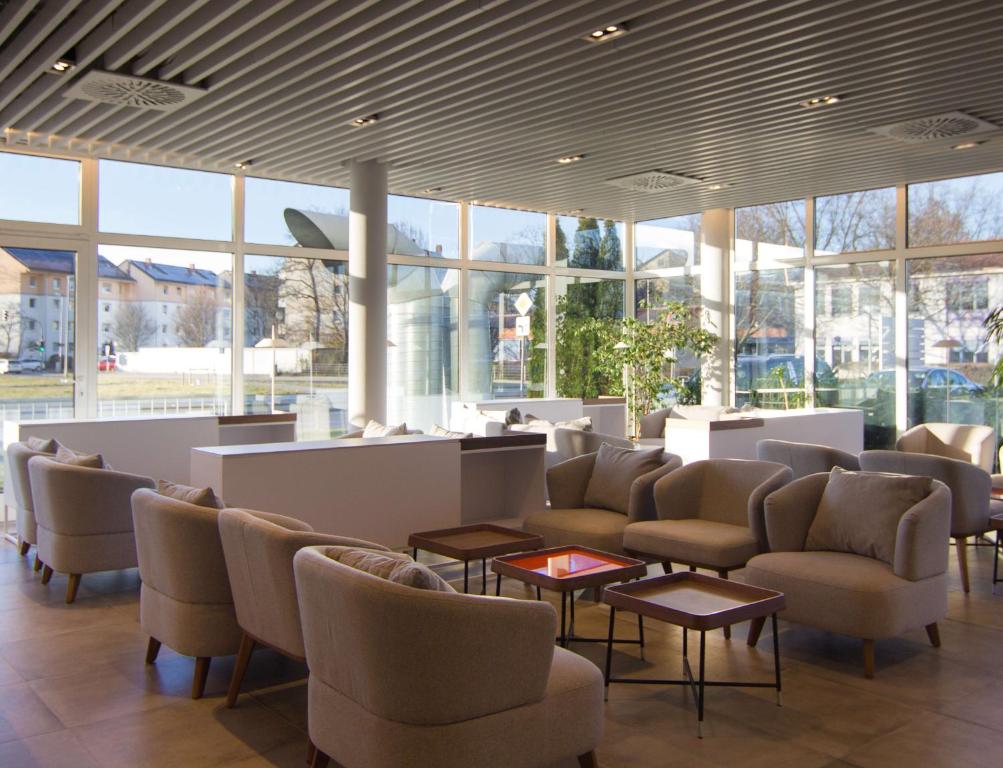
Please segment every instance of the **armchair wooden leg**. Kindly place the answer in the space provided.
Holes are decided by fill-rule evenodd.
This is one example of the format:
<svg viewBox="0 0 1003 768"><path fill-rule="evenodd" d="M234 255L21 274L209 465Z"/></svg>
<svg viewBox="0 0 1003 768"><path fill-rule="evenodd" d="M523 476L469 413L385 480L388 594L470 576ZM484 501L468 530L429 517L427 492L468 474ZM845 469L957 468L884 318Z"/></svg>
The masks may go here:
<svg viewBox="0 0 1003 768"><path fill-rule="evenodd" d="M81 574L69 574L66 592L65 601L68 604L72 604L75 600L81 579Z"/></svg>
<svg viewBox="0 0 1003 768"><path fill-rule="evenodd" d="M231 709L235 704L238 697L243 678L245 674L248 663L255 646L255 642L253 638L245 632L242 637L228 689L226 706Z"/></svg>
<svg viewBox="0 0 1003 768"><path fill-rule="evenodd" d="M967 539L963 537L958 537L955 540L963 590L966 594L970 592L968 565L967 556Z"/></svg>
<svg viewBox="0 0 1003 768"><path fill-rule="evenodd" d="M23 557L27 555L30 547L30 543L20 538L18 546L19 550L19 554Z"/></svg>
<svg viewBox="0 0 1003 768"><path fill-rule="evenodd" d="M662 565L664 574L669 574L673 573L673 569L671 561L663 561Z"/></svg>
<svg viewBox="0 0 1003 768"><path fill-rule="evenodd" d="M211 657L197 657L193 677L191 695L192 699L200 699L203 695L211 661Z"/></svg>
<svg viewBox="0 0 1003 768"><path fill-rule="evenodd" d="M43 564L41 582L44 586L48 584L53 574L53 571L51 567Z"/></svg>
<svg viewBox="0 0 1003 768"><path fill-rule="evenodd" d="M37 549L36 552L33 565L33 569L36 573L42 569L43 564L38 555Z"/></svg>
<svg viewBox="0 0 1003 768"><path fill-rule="evenodd" d="M152 636L149 638L145 661L145 663L149 665L154 663L158 655L161 646L161 642Z"/></svg>
<svg viewBox="0 0 1003 768"><path fill-rule="evenodd" d="M329 761L329 757L314 746L310 745L313 749L313 753L310 764L310 768L327 768Z"/></svg>
<svg viewBox="0 0 1003 768"><path fill-rule="evenodd" d="M760 635L765 623L766 617L758 617L751 620L747 640L747 644L751 647L755 647L758 642Z"/></svg>
<svg viewBox="0 0 1003 768"><path fill-rule="evenodd" d="M936 648L941 647L941 642L939 630L937 623L932 623L926 626L926 631L932 646Z"/></svg>
<svg viewBox="0 0 1003 768"><path fill-rule="evenodd" d="M594 751L590 751L590 752L579 756L578 760L580 768L600 768Z"/></svg>
<svg viewBox="0 0 1003 768"><path fill-rule="evenodd" d="M865 671L866 678L873 679L875 672L875 641L870 639L863 639L863 651Z"/></svg>
<svg viewBox="0 0 1003 768"><path fill-rule="evenodd" d="M315 757L317 751L316 747L311 740L308 739L308 746L306 760L306 765L311 766Z"/></svg>

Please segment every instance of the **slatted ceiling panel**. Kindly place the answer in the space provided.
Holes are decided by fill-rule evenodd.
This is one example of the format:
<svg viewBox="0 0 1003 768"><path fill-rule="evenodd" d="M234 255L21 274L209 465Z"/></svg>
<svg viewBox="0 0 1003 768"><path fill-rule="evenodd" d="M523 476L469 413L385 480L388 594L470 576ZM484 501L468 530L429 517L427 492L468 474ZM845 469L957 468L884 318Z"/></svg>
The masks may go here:
<svg viewBox="0 0 1003 768"><path fill-rule="evenodd" d="M640 219L857 189L1003 168L1003 135L971 151L904 145L866 132L876 125L958 109L1003 126L1003 4L987 0L872 0L687 0L676 2L561 0L511 2L463 0L248 0L232 3L191 0L34 0L0 0L0 70L18 75L0 82L0 126L39 133L32 141L88 152L231 171L234 161L253 158L255 174L322 183L347 184L344 159L377 157L390 163L390 188L406 194L441 186L446 197L495 201L516 207L561 211L583 208L587 213ZM67 86L91 67L210 87L208 95L172 114L157 113L62 98ZM655 195L609 186L606 179L657 168L732 185L716 192L701 185ZM45 75L52 49L73 40L79 68L65 77ZM595 27L632 20L631 33L611 43L589 44L578 39ZM803 110L796 104L807 97L834 93L847 97L831 109ZM380 113L378 124L361 130L347 125L353 117ZM559 167L556 157L579 152L588 155L582 163Z"/></svg>

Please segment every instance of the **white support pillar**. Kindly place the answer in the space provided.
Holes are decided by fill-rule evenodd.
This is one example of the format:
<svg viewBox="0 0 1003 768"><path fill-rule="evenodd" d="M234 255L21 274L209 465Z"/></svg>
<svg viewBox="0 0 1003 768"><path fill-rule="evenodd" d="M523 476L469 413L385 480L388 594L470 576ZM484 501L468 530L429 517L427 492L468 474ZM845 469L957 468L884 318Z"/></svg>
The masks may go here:
<svg viewBox="0 0 1003 768"><path fill-rule="evenodd" d="M730 285L731 237L730 227L731 213L730 209L713 209L703 212L701 226L701 269L702 319L703 327L719 336L719 341L715 352L702 369L702 403L709 405L724 405L730 402L729 380L730 362L729 356L731 336L729 302Z"/></svg>
<svg viewBox="0 0 1003 768"><path fill-rule="evenodd" d="M387 185L386 166L376 161L352 161L348 163L351 173L349 236L349 350L348 420L351 424L364 425L369 418L383 423L386 419L387 365L387 269L386 246L387 216Z"/></svg>

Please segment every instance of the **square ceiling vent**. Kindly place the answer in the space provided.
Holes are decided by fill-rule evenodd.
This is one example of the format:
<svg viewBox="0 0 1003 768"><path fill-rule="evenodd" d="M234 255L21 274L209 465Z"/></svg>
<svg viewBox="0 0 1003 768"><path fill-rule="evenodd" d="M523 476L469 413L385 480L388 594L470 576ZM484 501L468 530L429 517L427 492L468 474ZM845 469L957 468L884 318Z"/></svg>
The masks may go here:
<svg viewBox="0 0 1003 768"><path fill-rule="evenodd" d="M869 129L872 132L907 144L919 144L944 140L954 140L999 131L999 126L959 111L953 111L940 114L903 121Z"/></svg>
<svg viewBox="0 0 1003 768"><path fill-rule="evenodd" d="M162 111L171 111L187 105L208 93L205 89L181 85L155 80L95 70L91 70L78 80L64 93L65 97L129 107Z"/></svg>
<svg viewBox="0 0 1003 768"><path fill-rule="evenodd" d="M606 183L628 190L655 193L669 191L701 183L698 179L658 170L653 170L606 180Z"/></svg>

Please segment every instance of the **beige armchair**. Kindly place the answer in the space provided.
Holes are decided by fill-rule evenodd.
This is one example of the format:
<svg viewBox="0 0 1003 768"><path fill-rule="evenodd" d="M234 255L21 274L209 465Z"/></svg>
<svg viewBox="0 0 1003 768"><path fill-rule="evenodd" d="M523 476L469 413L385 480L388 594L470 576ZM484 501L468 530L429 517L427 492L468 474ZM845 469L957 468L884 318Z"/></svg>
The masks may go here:
<svg viewBox="0 0 1003 768"><path fill-rule="evenodd" d="M654 519L655 515L653 489L655 481L683 465L681 459L674 454L660 453L654 468L625 478L619 500L602 507L590 505L586 500L596 464L604 446L598 452L585 455L558 464L547 470L547 483L550 502L550 509L529 515L524 522L524 530L542 535L546 546L580 545L614 553L623 553L623 532L629 523ZM637 451L638 456L645 452Z"/></svg>
<svg viewBox="0 0 1003 768"><path fill-rule="evenodd" d="M577 756L581 766L596 766L593 751L601 740L604 719L602 674L591 661L553 645L557 618L550 604L418 589L396 584L329 559L323 546L301 549L293 560L309 670L308 716L310 740L316 748L313 766L326 766L328 757L351 768L394 768L416 764L450 768L541 768Z"/></svg>
<svg viewBox="0 0 1003 768"><path fill-rule="evenodd" d="M639 420L639 433L638 437L641 439L655 439L664 438L665 421L670 415L673 409L671 407L658 410L643 416Z"/></svg>
<svg viewBox="0 0 1003 768"><path fill-rule="evenodd" d="M385 547L370 542L318 533L305 523L290 517L262 512L238 509L227 509L220 512L218 519L218 531L236 609L237 638L239 645L227 697L227 707L234 707L252 653L257 645L268 647L298 661L305 660L302 632L293 572L293 557L300 548L315 545L348 546L386 551Z"/></svg>
<svg viewBox="0 0 1003 768"><path fill-rule="evenodd" d="M833 467L838 466L848 470L860 470L859 461L857 455L827 446L771 439L758 440L756 447L756 460L779 463L791 467L794 479L821 472L829 472Z"/></svg>
<svg viewBox="0 0 1003 768"><path fill-rule="evenodd" d="M937 622L947 614L946 568L948 548L943 545L950 526L950 491L941 483L934 481L928 496L908 510L898 521L892 562L840 551L805 551L805 543L830 476L827 472L800 478L766 498L765 520L770 552L753 557L746 566L745 582L785 593L787 607L781 615L786 620L827 631L862 638L866 677L874 677L874 642L925 626L932 645L940 646ZM749 645L756 645L763 623L755 620L748 638Z"/></svg>
<svg viewBox="0 0 1003 768"><path fill-rule="evenodd" d="M905 452L934 455L968 462L979 467L988 473L992 472L996 446L994 429L988 426L945 423L928 423L918 425L904 432L896 442L896 450Z"/></svg>
<svg viewBox="0 0 1003 768"><path fill-rule="evenodd" d="M196 658L191 695L194 700L202 697L212 657L235 655L240 645L241 631L238 626L217 523L219 510L187 503L144 488L132 494L132 509L140 574L142 581L140 597L140 621L143 631L150 636L146 658L148 664L154 663L162 643L180 654Z"/></svg>
<svg viewBox="0 0 1003 768"><path fill-rule="evenodd" d="M54 571L69 574L66 596L67 604L74 601L82 574L135 567L138 563L132 515L131 494L141 488L154 488L154 482L151 478L109 470L70 465L37 455L29 460L28 466L38 530L38 554L43 564L42 583L47 585Z"/></svg>
<svg viewBox="0 0 1003 768"><path fill-rule="evenodd" d="M35 456L44 456L53 457L54 453L34 450L23 442L14 442L7 447L6 481L10 486L11 495L16 507L16 524L19 552L23 557L28 554L30 546L36 545L35 570L40 570L41 564L37 550L37 527L28 469L28 461Z"/></svg>
<svg viewBox="0 0 1003 768"><path fill-rule="evenodd" d="M553 430L553 440L558 463L583 455L597 452L603 443L618 447L633 449L637 446L628 438L602 434L591 431L558 427Z"/></svg>
<svg viewBox="0 0 1003 768"><path fill-rule="evenodd" d="M967 556L967 539L972 536L981 536L990 530L990 496L992 481L988 472L967 461L926 454L891 451L873 450L860 453L861 468L866 471L889 472L899 474L928 476L940 481L950 489L951 503L950 537L955 540L963 589L967 594L970 590Z"/></svg>

